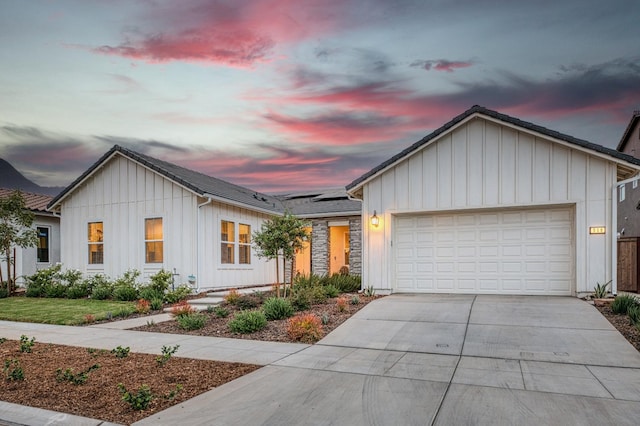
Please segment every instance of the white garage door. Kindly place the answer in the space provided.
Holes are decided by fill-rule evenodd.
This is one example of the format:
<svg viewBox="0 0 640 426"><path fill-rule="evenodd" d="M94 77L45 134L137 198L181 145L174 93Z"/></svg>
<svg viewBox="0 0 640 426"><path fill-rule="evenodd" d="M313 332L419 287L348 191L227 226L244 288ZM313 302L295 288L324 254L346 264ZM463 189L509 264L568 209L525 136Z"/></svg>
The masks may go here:
<svg viewBox="0 0 640 426"><path fill-rule="evenodd" d="M574 256L572 208L556 208L454 213L427 215L397 216L395 220L394 252L396 292L476 293L495 294L526 294L571 295L572 291Z"/></svg>

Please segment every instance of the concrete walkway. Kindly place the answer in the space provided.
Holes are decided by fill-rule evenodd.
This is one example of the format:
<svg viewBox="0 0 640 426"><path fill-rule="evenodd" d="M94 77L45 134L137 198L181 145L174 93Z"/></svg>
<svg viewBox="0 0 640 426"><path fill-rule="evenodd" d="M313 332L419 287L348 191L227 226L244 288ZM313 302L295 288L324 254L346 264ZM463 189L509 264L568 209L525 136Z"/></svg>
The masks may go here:
<svg viewBox="0 0 640 426"><path fill-rule="evenodd" d="M71 327L5 322L0 321L0 336L15 339L25 334L40 341L106 349L130 345L131 351L158 354L162 345L181 344L178 356L262 364L264 368L136 423L140 425L287 425L291 424L348 425L559 425L636 425L640 416L640 354L592 306L576 298L444 295L393 295L371 303L315 346L126 331L102 327ZM0 423L100 425L98 421L0 403Z"/></svg>
<svg viewBox="0 0 640 426"><path fill-rule="evenodd" d="M301 424L324 425L458 425L463 424L486 425L637 425L640 418L640 354L590 305L576 298L443 295L393 295L370 304L316 345L290 355L248 375L141 421L135 425L278 425Z"/></svg>

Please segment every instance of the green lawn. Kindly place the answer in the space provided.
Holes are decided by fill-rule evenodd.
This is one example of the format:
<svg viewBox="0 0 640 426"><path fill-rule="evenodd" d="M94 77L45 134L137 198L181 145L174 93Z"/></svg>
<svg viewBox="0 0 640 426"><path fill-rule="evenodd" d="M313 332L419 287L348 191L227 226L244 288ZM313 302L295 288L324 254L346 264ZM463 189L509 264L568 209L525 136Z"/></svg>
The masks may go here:
<svg viewBox="0 0 640 426"><path fill-rule="evenodd" d="M93 315L97 321L106 318L110 312L113 317L120 316L125 316L135 311L135 302L108 301L87 299L65 299L43 298L10 297L0 299L0 320L69 325L76 325L85 323L87 314Z"/></svg>

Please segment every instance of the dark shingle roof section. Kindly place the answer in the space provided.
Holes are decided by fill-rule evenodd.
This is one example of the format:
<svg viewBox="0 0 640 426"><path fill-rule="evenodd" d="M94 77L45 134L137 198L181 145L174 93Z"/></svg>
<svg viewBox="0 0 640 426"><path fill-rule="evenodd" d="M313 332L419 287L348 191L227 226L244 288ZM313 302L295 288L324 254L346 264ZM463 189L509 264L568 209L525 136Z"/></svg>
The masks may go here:
<svg viewBox="0 0 640 426"><path fill-rule="evenodd" d="M37 213L48 213L46 209L47 205L51 201L53 197L51 196L22 191L20 191L25 201L26 207L30 210ZM6 198L10 196L10 195L17 190L15 189L0 188L0 198Z"/></svg>
<svg viewBox="0 0 640 426"><path fill-rule="evenodd" d="M361 201L349 199L345 189L343 188L333 188L322 190L315 190L288 194L279 196L286 210L292 214L303 217L312 217L335 216L342 215L346 216L353 215L360 215L361 211Z"/></svg>
<svg viewBox="0 0 640 426"><path fill-rule="evenodd" d="M476 105L471 108L450 121L396 155L371 170L347 185L346 189L350 190L377 173L399 160L405 157L474 114L480 114L529 130L585 148L592 150L635 165L640 165L640 159L634 157L609 148L580 139L555 131L480 106Z"/></svg>
<svg viewBox="0 0 640 426"><path fill-rule="evenodd" d="M275 213L282 213L284 208L280 200L276 197L251 190L183 167L142 154L133 151L123 147L116 145L50 202L48 207L50 208L80 183L105 161L117 152L153 170L167 178L183 186L204 197L211 195L235 202Z"/></svg>
<svg viewBox="0 0 640 426"><path fill-rule="evenodd" d="M631 119L617 147L617 151L623 152L627 142L630 136L632 131L640 119L640 110L636 110L633 114Z"/></svg>

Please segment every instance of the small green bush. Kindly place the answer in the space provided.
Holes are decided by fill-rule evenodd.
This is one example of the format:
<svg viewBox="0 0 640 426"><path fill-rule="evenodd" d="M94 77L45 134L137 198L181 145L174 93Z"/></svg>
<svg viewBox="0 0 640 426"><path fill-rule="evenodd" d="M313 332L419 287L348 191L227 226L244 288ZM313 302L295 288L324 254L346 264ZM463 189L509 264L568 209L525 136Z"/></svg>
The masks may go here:
<svg viewBox="0 0 640 426"><path fill-rule="evenodd" d="M259 300L255 297L252 295L241 295L236 302L236 306L240 309L243 310L248 310L255 309L259 304Z"/></svg>
<svg viewBox="0 0 640 426"><path fill-rule="evenodd" d="M6 285L7 285L6 282L1 282L0 285L0 299L3 298L7 298L9 294Z"/></svg>
<svg viewBox="0 0 640 426"><path fill-rule="evenodd" d="M111 350L111 353L115 355L116 358L127 358L130 352L130 347L125 347L119 346Z"/></svg>
<svg viewBox="0 0 640 426"><path fill-rule="evenodd" d="M48 268L39 270L34 274L26 277L26 290L25 295L28 297L41 297L45 295L45 286L55 282L59 282L60 278L59 278L62 266L61 264L57 264Z"/></svg>
<svg viewBox="0 0 640 426"><path fill-rule="evenodd" d="M113 299L120 301L134 301L138 299L138 290L134 287L127 285L117 285L113 291Z"/></svg>
<svg viewBox="0 0 640 426"><path fill-rule="evenodd" d="M113 291L111 286L109 285L98 285L92 289L91 296L92 299L99 300L103 300L110 299L112 296Z"/></svg>
<svg viewBox="0 0 640 426"><path fill-rule="evenodd" d="M139 289L139 297L146 300L150 301L154 299L158 299L158 298L162 300L164 297L164 293L157 290L149 286L145 286Z"/></svg>
<svg viewBox="0 0 640 426"><path fill-rule="evenodd" d="M353 305L358 305L360 302L359 296L355 295L351 297L350 302Z"/></svg>
<svg viewBox="0 0 640 426"><path fill-rule="evenodd" d="M337 288L342 292L355 292L361 290L361 277L357 275L350 275L334 274L330 276L323 276L320 280L323 286L327 286L331 285Z"/></svg>
<svg viewBox="0 0 640 426"><path fill-rule="evenodd" d="M49 283L44 286L44 296L48 298L64 298L66 294L67 288L64 284L58 281L54 281Z"/></svg>
<svg viewBox="0 0 640 426"><path fill-rule="evenodd" d="M611 304L611 309L614 313L619 314L627 314L629 307L639 304L638 303L637 299L631 295L625 294L616 296L614 300Z"/></svg>
<svg viewBox="0 0 640 426"><path fill-rule="evenodd" d="M66 288L65 296L70 299L78 299L86 297L90 294L86 282L82 281L74 284Z"/></svg>
<svg viewBox="0 0 640 426"><path fill-rule="evenodd" d="M122 396L122 400L128 403L131 407L133 409L137 411L144 410L147 408L152 401L154 397L148 385L142 384L136 393L132 393L127 390L121 382L117 386Z"/></svg>
<svg viewBox="0 0 640 426"><path fill-rule="evenodd" d="M170 291L164 295L164 300L168 303L173 304L185 299L192 294L192 290L190 286L184 285L180 285L172 291Z"/></svg>
<svg viewBox="0 0 640 426"><path fill-rule="evenodd" d="M236 314L232 320L227 324L232 332L244 334L252 333L263 329L267 324L267 320L263 312L259 311L243 311Z"/></svg>
<svg viewBox="0 0 640 426"><path fill-rule="evenodd" d="M100 364L94 364L86 370L79 373L74 373L73 369L68 368L63 371L60 367L56 371L56 380L59 382L68 381L75 385L80 385L86 383L89 373L99 368L100 368Z"/></svg>
<svg viewBox="0 0 640 426"><path fill-rule="evenodd" d="M163 345L161 349L162 355L156 357L156 361L159 366L162 367L166 364L177 351L180 346L181 345L169 346Z"/></svg>
<svg viewBox="0 0 640 426"><path fill-rule="evenodd" d="M203 328L206 324L208 318L206 314L200 313L193 313L188 315L177 316L176 320L180 328L187 330L197 330Z"/></svg>
<svg viewBox="0 0 640 426"><path fill-rule="evenodd" d="M327 298L333 298L339 296L340 292L340 290L336 287L332 285L328 285L324 287L324 291Z"/></svg>
<svg viewBox="0 0 640 426"><path fill-rule="evenodd" d="M36 339L37 338L33 337L29 340L28 336L24 335L20 335L20 352L25 353L31 353Z"/></svg>
<svg viewBox="0 0 640 426"><path fill-rule="evenodd" d="M273 297L265 300L262 309L267 320L279 320L291 317L294 313L294 309L290 301L286 299Z"/></svg>
<svg viewBox="0 0 640 426"><path fill-rule="evenodd" d="M229 314L230 313L229 310L222 306L217 306L213 308L213 313L219 318L226 318Z"/></svg>
<svg viewBox="0 0 640 426"><path fill-rule="evenodd" d="M99 300L103 300L111 298L113 289L113 284L107 276L103 274L95 274L84 279L83 281L88 290L88 292L92 298Z"/></svg>
<svg viewBox="0 0 640 426"><path fill-rule="evenodd" d="M311 306L311 301L306 292L301 291L297 291L293 293L291 299L291 303L295 310L300 311L308 310Z"/></svg>
<svg viewBox="0 0 640 426"><path fill-rule="evenodd" d="M162 295L168 290L173 280L173 274L169 271L162 269L155 274L149 277L150 281L147 287L151 288L158 293Z"/></svg>
<svg viewBox="0 0 640 426"><path fill-rule="evenodd" d="M154 298L150 300L150 308L155 311L160 310L163 308L163 299L161 298Z"/></svg>
<svg viewBox="0 0 640 426"><path fill-rule="evenodd" d="M636 325L640 324L640 306L638 305L631 305L633 306L629 306L627 310L627 314L632 325Z"/></svg>
<svg viewBox="0 0 640 426"><path fill-rule="evenodd" d="M24 372L20 364L19 360L14 359L12 360L5 360L4 365L3 372L7 381L24 381Z"/></svg>

